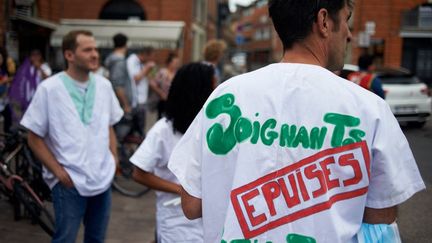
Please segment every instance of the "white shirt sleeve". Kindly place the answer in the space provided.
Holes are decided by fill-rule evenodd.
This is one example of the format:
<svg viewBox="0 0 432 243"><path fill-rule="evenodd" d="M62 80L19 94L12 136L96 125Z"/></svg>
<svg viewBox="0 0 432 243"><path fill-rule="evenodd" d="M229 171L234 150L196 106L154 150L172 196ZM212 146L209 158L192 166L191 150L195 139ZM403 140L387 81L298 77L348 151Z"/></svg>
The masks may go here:
<svg viewBox="0 0 432 243"><path fill-rule="evenodd" d="M34 133L41 137L45 137L48 131L48 104L47 99L48 92L44 86L40 85L37 89L34 96L21 121L20 124Z"/></svg>
<svg viewBox="0 0 432 243"><path fill-rule="evenodd" d="M425 188L425 186L418 169L417 165L410 148L407 140L400 128L398 123L391 111L388 105L383 105L381 109L382 119L378 121L375 135L372 147L371 174L366 206L372 208L385 208L397 205L403 202L409 198L415 193Z"/></svg>
<svg viewBox="0 0 432 243"><path fill-rule="evenodd" d="M52 71L50 67L47 63L43 63L41 66L41 70L45 73L46 76L50 76L52 75Z"/></svg>
<svg viewBox="0 0 432 243"><path fill-rule="evenodd" d="M142 170L147 172L154 173L154 170L158 163L162 159L163 153L163 147L164 149L163 143L164 139L159 129L161 127L157 124L151 128L147 134L146 138L133 155L130 159L130 162Z"/></svg>
<svg viewBox="0 0 432 243"><path fill-rule="evenodd" d="M115 94L114 91L114 89L110 86L111 87L110 92L111 103L110 118L110 125L113 125L120 121L120 120L124 114L124 112L119 103L118 99Z"/></svg>
<svg viewBox="0 0 432 243"><path fill-rule="evenodd" d="M128 74L132 82L133 81L135 83L137 82L134 80L134 76L138 74L140 70L140 66L139 61L136 55L132 54L127 60L127 68Z"/></svg>
<svg viewBox="0 0 432 243"><path fill-rule="evenodd" d="M168 164L168 167L177 178L184 189L189 194L197 198L202 198L201 193L202 193L201 178L203 138L205 135L203 132L203 110L201 110L196 117L180 141L179 141L170 157Z"/></svg>

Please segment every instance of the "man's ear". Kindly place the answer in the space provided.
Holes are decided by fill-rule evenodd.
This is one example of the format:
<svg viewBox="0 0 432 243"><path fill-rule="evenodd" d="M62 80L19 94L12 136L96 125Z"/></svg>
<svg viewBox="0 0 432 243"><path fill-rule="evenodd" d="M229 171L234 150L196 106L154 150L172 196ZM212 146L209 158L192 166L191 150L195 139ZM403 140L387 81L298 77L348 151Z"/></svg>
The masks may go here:
<svg viewBox="0 0 432 243"><path fill-rule="evenodd" d="M74 56L73 51L69 50L65 50L64 52L64 56L67 61L71 61L72 60Z"/></svg>
<svg viewBox="0 0 432 243"><path fill-rule="evenodd" d="M320 9L317 15L317 21L318 33L324 37L328 37L329 33L331 29L330 27L329 14L327 10L323 8L321 9Z"/></svg>

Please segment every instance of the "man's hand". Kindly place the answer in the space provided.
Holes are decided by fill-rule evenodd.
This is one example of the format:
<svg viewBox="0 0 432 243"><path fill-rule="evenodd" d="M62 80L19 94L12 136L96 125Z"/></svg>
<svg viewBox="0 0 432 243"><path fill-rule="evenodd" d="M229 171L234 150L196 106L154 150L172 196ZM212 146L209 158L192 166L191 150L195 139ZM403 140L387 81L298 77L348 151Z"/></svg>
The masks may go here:
<svg viewBox="0 0 432 243"><path fill-rule="evenodd" d="M186 217L191 220L194 219L201 218L202 216L202 200L199 198L194 197L189 194L182 188L181 195L181 202L183 211Z"/></svg>
<svg viewBox="0 0 432 243"><path fill-rule="evenodd" d="M373 224L391 224L396 220L397 214L397 206L387 208L379 209L375 209L366 207L365 210L363 220L364 223Z"/></svg>
<svg viewBox="0 0 432 243"><path fill-rule="evenodd" d="M125 115L128 114L130 114L132 111L131 107L129 105L125 105L127 106L124 106L123 110Z"/></svg>
<svg viewBox="0 0 432 243"><path fill-rule="evenodd" d="M56 175L56 176L63 185L64 186L67 188L72 188L74 185L72 180L66 170L62 167L62 169L57 172Z"/></svg>
<svg viewBox="0 0 432 243"><path fill-rule="evenodd" d="M40 69L42 65L42 62L40 60L37 60L33 61L32 65L33 63L33 65L36 69Z"/></svg>
<svg viewBox="0 0 432 243"><path fill-rule="evenodd" d="M64 168L57 160L46 144L42 137L39 136L31 131L29 131L28 136L28 144L31 149L36 156L43 164L46 168L54 174L65 187L70 188L74 186L73 182L66 170Z"/></svg>
<svg viewBox="0 0 432 243"><path fill-rule="evenodd" d="M147 76L156 65L157 64L153 61L149 61L151 62L147 62L144 67L143 70L143 75L146 76Z"/></svg>

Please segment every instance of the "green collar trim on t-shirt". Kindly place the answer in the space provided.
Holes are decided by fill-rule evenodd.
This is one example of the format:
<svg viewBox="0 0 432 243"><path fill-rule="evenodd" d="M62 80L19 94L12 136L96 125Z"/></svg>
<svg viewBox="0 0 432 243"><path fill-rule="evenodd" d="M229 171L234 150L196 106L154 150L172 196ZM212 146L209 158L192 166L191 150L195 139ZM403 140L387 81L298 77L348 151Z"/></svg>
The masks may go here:
<svg viewBox="0 0 432 243"><path fill-rule="evenodd" d="M84 95L82 95L76 86L75 81L69 76L64 72L59 75L68 92L73 101L81 120L84 125L88 125L92 117L93 109L95 101L95 92L96 88L95 81L93 74L89 73L89 83L86 91Z"/></svg>

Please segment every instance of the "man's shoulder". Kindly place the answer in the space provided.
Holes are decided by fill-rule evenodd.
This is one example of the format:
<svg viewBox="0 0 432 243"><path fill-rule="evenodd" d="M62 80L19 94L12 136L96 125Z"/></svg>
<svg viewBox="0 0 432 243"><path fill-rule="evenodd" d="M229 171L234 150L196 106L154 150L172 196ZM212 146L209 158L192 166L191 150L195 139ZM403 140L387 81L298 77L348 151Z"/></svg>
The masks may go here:
<svg viewBox="0 0 432 243"><path fill-rule="evenodd" d="M41 88L49 90L56 89L62 86L61 77L62 74L63 76L63 72L62 72L55 74L49 77L42 81L38 87L39 88Z"/></svg>
<svg viewBox="0 0 432 243"><path fill-rule="evenodd" d="M131 54L125 59L129 62L136 62L134 61L139 60L137 55L134 53Z"/></svg>
<svg viewBox="0 0 432 243"><path fill-rule="evenodd" d="M107 87L111 88L112 86L111 82L106 78L100 75L96 74L92 74L96 82L96 83L98 86Z"/></svg>

